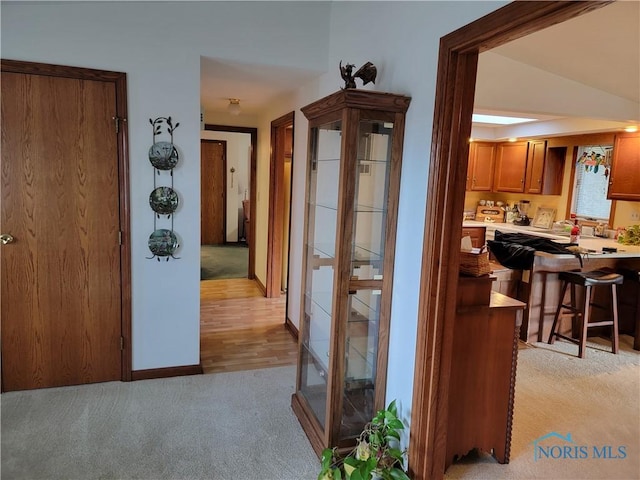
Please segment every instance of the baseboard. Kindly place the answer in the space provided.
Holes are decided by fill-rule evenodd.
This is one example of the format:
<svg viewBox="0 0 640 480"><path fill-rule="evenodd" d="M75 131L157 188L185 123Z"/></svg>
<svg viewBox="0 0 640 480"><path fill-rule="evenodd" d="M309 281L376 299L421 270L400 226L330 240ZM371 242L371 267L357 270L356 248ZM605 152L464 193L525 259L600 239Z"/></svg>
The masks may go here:
<svg viewBox="0 0 640 480"><path fill-rule="evenodd" d="M140 380L166 378L179 376L196 375L203 374L203 369L201 364L193 365L161 368L141 370L135 370L131 372L131 380L135 381Z"/></svg>
<svg viewBox="0 0 640 480"><path fill-rule="evenodd" d="M266 288L257 276L255 276L254 280L264 296L266 296Z"/></svg>
<svg viewBox="0 0 640 480"><path fill-rule="evenodd" d="M285 328L289 331L296 341L298 341L298 336L299 332L298 329L292 321L287 317L285 321Z"/></svg>

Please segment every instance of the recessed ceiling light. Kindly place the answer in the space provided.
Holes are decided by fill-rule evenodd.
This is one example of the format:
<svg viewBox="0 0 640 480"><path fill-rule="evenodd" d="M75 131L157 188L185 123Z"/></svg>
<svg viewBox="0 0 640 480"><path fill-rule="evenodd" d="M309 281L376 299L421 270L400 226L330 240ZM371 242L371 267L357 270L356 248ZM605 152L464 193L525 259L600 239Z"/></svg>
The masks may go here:
<svg viewBox="0 0 640 480"><path fill-rule="evenodd" d="M630 126L623 129L626 131L624 132L633 133L638 131L638 127L634 126Z"/></svg>
<svg viewBox="0 0 640 480"><path fill-rule="evenodd" d="M517 117L501 116L493 115L477 114L473 114L472 121L476 123L484 123L500 125L508 125L535 121L538 119L530 118Z"/></svg>

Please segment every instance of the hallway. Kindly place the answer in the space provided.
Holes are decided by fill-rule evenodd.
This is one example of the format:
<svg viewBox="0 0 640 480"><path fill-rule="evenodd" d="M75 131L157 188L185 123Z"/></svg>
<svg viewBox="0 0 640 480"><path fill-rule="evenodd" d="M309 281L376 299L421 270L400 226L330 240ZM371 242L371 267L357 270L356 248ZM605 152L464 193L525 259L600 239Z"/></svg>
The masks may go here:
<svg viewBox="0 0 640 480"><path fill-rule="evenodd" d="M237 371L289 365L295 365L297 357L297 343L284 324L286 297L274 298L265 298L254 281L243 278L201 281L201 288L201 361L204 373Z"/></svg>

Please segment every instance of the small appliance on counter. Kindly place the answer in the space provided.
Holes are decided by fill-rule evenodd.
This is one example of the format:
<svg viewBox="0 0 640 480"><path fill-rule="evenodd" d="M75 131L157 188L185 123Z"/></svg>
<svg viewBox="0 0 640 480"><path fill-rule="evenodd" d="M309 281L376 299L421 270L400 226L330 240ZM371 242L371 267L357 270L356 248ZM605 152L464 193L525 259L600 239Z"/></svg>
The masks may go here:
<svg viewBox="0 0 640 480"><path fill-rule="evenodd" d="M531 203L527 200L521 200L518 204L518 216L513 222L514 225L525 226L529 226L531 222L530 218L528 216L528 211Z"/></svg>

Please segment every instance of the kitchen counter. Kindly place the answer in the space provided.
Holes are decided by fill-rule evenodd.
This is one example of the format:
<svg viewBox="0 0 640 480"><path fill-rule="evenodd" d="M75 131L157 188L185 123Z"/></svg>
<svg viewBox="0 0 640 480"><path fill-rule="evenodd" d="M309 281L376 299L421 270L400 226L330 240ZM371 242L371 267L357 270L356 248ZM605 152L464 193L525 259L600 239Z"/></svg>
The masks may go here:
<svg viewBox="0 0 640 480"><path fill-rule="evenodd" d="M574 270L591 271L603 268L608 268L618 271L626 269L640 272L640 246L623 245L612 239L593 237L580 237L579 246L591 251L581 255L581 260L571 254L551 254L544 252L536 252L531 270L513 271L521 274L520 279L513 289L517 292L517 298L527 304L519 337L524 341L531 342L547 341L559 299L561 284L558 277L559 272ZM525 233L551 239L560 243L569 243L569 238L532 227L526 227L503 223L494 223L471 221L464 221L463 228L486 227L486 240L494 239L495 230L507 233ZM633 334L636 322L635 317L640 314L636 309L620 311L620 334ZM635 296L632 285L623 285L619 297L623 302L625 296ZM576 334L575 329L566 321L560 333L567 335ZM614 253L602 253L602 247L615 248L619 250ZM609 301L606 297L604 303Z"/></svg>
<svg viewBox="0 0 640 480"><path fill-rule="evenodd" d="M621 244L613 239L590 236L581 236L578 243L579 246L592 251L587 254L592 256L603 255L614 258L633 258L640 257L640 246L626 245ZM569 243L569 237L564 235L560 235L553 233L549 230L543 230L539 228L528 226L521 226L505 223L482 222L476 221L463 221L463 228L478 227L485 227L487 240L493 240L495 230L506 233L522 233L551 239L559 243ZM602 247L615 248L619 251L615 253L602 253ZM544 256L563 257L543 252L536 252L536 255Z"/></svg>

